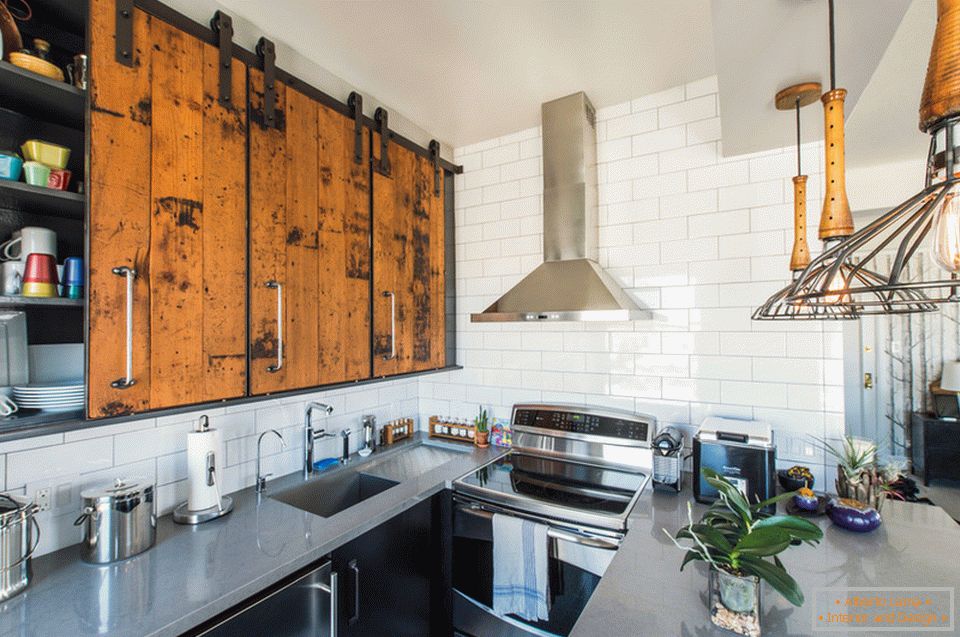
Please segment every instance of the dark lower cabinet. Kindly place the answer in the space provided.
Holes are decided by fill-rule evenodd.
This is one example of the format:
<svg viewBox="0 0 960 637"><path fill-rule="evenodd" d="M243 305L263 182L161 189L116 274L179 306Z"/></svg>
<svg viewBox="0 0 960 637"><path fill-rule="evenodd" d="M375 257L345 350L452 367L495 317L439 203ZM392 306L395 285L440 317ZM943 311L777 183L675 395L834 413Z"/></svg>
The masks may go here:
<svg viewBox="0 0 960 637"><path fill-rule="evenodd" d="M917 413L912 413L912 454L913 472L922 478L924 485L928 487L930 479L951 479L960 480L960 422L936 418Z"/></svg>
<svg viewBox="0 0 960 637"><path fill-rule="evenodd" d="M446 589L442 553L443 524L439 524L444 494L420 503L334 551L332 555L333 569L339 577L339 637L422 637L433 634L442 634L447 607L442 592Z"/></svg>

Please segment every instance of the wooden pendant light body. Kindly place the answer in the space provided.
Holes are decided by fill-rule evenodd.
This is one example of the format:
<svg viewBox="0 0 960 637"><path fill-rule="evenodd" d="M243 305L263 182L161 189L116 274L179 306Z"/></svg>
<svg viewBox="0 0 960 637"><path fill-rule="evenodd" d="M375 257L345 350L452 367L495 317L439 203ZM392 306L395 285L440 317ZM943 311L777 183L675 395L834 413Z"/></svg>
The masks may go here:
<svg viewBox="0 0 960 637"><path fill-rule="evenodd" d="M847 237L853 233L854 228L845 186L844 117L844 103L846 89L837 88L824 93L821 99L824 109L825 141L825 194L819 228L819 238L823 240Z"/></svg>
<svg viewBox="0 0 960 637"><path fill-rule="evenodd" d="M798 175L793 177L794 191L794 241L790 264L791 271L802 271L810 262L810 254L807 242L806 217L806 189L807 175Z"/></svg>
<svg viewBox="0 0 960 637"><path fill-rule="evenodd" d="M960 114L960 0L938 0L937 23L928 64L927 72L919 109L919 126L922 132L928 132L938 121Z"/></svg>

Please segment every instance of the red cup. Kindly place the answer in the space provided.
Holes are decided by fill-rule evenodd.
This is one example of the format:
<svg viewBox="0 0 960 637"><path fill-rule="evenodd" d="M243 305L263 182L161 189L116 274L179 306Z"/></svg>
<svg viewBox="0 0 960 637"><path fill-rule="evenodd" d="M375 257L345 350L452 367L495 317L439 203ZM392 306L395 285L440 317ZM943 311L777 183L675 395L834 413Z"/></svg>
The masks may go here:
<svg viewBox="0 0 960 637"><path fill-rule="evenodd" d="M64 169L51 169L49 178L48 179L47 187L58 190L65 191L67 190L71 177L71 171Z"/></svg>
<svg viewBox="0 0 960 637"><path fill-rule="evenodd" d="M55 258L51 255L38 253L32 253L27 256L22 283L43 283L56 285L58 281L57 271Z"/></svg>

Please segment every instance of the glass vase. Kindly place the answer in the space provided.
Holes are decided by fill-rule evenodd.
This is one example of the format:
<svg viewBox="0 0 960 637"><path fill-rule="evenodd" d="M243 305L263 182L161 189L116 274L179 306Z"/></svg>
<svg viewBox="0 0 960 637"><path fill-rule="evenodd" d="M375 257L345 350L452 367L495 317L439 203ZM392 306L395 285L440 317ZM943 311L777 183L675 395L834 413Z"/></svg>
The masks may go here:
<svg viewBox="0 0 960 637"><path fill-rule="evenodd" d="M709 574L709 597L711 621L719 627L740 635L751 637L761 637L760 615L761 604L760 595L760 580L754 576L739 576L720 570L711 568Z"/></svg>

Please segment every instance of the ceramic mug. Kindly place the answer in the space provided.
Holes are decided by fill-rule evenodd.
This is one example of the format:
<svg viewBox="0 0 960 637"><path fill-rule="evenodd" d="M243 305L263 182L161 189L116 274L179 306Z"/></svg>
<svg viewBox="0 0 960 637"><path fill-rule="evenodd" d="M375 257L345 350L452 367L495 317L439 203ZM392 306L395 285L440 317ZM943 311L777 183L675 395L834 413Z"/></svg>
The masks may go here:
<svg viewBox="0 0 960 637"><path fill-rule="evenodd" d="M12 393L12 387L0 387L0 417L7 417L17 412L19 408L18 406L11 397Z"/></svg>
<svg viewBox="0 0 960 637"><path fill-rule="evenodd" d="M56 259L57 253L57 238L55 232L46 228L27 226L14 233L12 238L0 245L0 256L5 260L25 261L25 255L34 254L49 254Z"/></svg>
<svg viewBox="0 0 960 637"><path fill-rule="evenodd" d="M20 261L9 261L0 264L0 293L4 296L16 296L21 294L23 274L24 270L24 262Z"/></svg>

